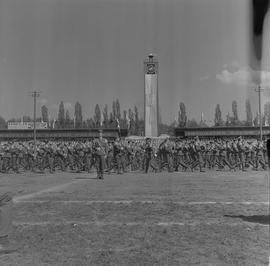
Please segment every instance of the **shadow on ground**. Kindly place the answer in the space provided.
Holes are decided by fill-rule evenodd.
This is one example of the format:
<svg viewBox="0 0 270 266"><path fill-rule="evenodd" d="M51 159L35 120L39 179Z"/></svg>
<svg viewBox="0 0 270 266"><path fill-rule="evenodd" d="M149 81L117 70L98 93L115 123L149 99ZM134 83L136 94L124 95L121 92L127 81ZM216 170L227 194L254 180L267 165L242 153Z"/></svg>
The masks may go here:
<svg viewBox="0 0 270 266"><path fill-rule="evenodd" d="M97 177L76 177L73 179L97 179Z"/></svg>
<svg viewBox="0 0 270 266"><path fill-rule="evenodd" d="M237 218L239 218L243 220L244 221L248 222L264 224L269 224L270 226L270 215L255 215L251 216L237 215L224 215L224 217Z"/></svg>

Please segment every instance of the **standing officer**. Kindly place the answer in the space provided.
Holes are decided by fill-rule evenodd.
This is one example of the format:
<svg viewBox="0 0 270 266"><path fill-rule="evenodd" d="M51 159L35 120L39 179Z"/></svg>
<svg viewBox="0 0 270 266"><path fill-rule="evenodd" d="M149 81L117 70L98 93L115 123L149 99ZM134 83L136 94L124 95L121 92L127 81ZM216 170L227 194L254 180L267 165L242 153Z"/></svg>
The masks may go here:
<svg viewBox="0 0 270 266"><path fill-rule="evenodd" d="M240 163L239 161L240 170L245 171L246 171L244 161L244 150L245 152L244 148L243 141L241 137L238 138L237 146L239 159Z"/></svg>
<svg viewBox="0 0 270 266"><path fill-rule="evenodd" d="M104 179L103 174L104 174L105 162L105 157L107 156L108 148L108 143L106 139L104 137L103 139L102 130L100 130L99 133L99 139L95 140L94 145L94 154L96 159L97 177L99 179Z"/></svg>
<svg viewBox="0 0 270 266"><path fill-rule="evenodd" d="M146 140L145 150L144 148L145 151L144 160L145 174L146 172L147 174L150 164L152 168L156 171L157 171L157 167L154 165L153 164L152 160L154 151L151 144L151 140L152 139L148 138Z"/></svg>
<svg viewBox="0 0 270 266"><path fill-rule="evenodd" d="M268 163L268 167L270 170L270 139L269 137L266 143L267 153Z"/></svg>

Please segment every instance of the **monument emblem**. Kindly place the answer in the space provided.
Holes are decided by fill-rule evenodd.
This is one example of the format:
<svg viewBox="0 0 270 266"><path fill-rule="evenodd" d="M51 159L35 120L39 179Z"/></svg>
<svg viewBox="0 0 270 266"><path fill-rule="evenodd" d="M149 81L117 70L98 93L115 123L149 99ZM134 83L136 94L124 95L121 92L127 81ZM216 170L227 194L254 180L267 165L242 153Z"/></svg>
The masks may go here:
<svg viewBox="0 0 270 266"><path fill-rule="evenodd" d="M149 54L148 59L144 61L144 72L145 88L144 107L145 129L145 136L148 137L157 137L158 135L159 108L158 105L158 61L154 58L153 54Z"/></svg>

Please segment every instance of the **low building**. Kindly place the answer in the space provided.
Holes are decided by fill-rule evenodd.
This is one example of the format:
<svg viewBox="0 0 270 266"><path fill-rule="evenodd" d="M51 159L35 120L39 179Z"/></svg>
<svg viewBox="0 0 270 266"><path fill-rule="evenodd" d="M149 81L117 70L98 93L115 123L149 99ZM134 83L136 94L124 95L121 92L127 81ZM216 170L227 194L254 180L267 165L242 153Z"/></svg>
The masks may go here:
<svg viewBox="0 0 270 266"><path fill-rule="evenodd" d="M185 128L175 128L175 136L178 137L193 137L198 136L202 138L217 137L235 137L240 136L258 138L260 137L260 128L258 127L234 126L236 127L207 127ZM270 127L268 126L262 128L262 132L263 136L269 135L270 133Z"/></svg>
<svg viewBox="0 0 270 266"><path fill-rule="evenodd" d="M63 140L84 139L88 139L95 138L99 137L99 133L100 129L36 129L36 135L37 139L56 139ZM0 131L0 140L11 140L15 139L20 140L30 140L34 138L34 133L32 129L4 129ZM126 137L128 132L127 129L121 129L120 131L117 129L103 129L103 137L110 139L114 139L118 137Z"/></svg>
<svg viewBox="0 0 270 266"><path fill-rule="evenodd" d="M34 129L34 122L8 122L8 129L13 130L17 130ZM36 122L36 129L47 129L48 127L48 126L47 122Z"/></svg>

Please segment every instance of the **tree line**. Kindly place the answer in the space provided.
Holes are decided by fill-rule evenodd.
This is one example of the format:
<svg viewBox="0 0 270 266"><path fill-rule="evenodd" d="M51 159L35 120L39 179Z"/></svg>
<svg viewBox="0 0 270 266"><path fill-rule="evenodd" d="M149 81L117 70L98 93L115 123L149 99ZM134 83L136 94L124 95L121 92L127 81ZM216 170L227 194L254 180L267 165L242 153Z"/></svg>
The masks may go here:
<svg viewBox="0 0 270 266"><path fill-rule="evenodd" d="M115 99L112 103L110 112L107 104L102 108L96 103L93 117L83 118L82 111L82 105L77 101L74 106L74 113L71 115L69 110L65 108L64 103L60 102L58 109L58 114L56 118L51 118L48 108L45 104L41 108L41 116L35 121L48 123L49 128L61 129L82 128L123 128L128 129L130 135L144 135L144 119L140 117L137 106L122 111L119 100ZM257 112L254 118L253 115L250 100L247 98L245 105L246 116L244 120L239 120L237 101L233 100L232 103L232 111L226 115L224 120L221 109L220 104L217 104L214 111L213 121L211 126L259 126L259 115ZM185 104L181 101L179 104L178 118L176 118L174 122L168 125L160 122L160 134L173 134L174 127L208 127L209 125L202 116L200 121L193 119L189 119L187 113ZM0 115L0 128L7 128L7 122L21 122L19 121L30 122L34 120L29 116L25 116L18 118L14 118L7 121L2 117ZM262 119L262 123L266 126L270 125L270 101L264 105Z"/></svg>
<svg viewBox="0 0 270 266"><path fill-rule="evenodd" d="M244 120L240 120L238 114L238 110L237 101L235 100L232 101L232 112L227 114L224 120L221 109L220 104L217 104L215 108L213 123L212 124L217 127L218 126L259 126L259 112L256 113L255 117L253 117L250 100L248 98L245 103L245 108L246 116ZM185 104L181 101L179 105L178 120L176 123L178 127L209 127L208 123L201 116L201 121L199 122L194 119L189 120L187 116ZM270 102L266 102L264 106L262 114L262 123L265 127L270 125Z"/></svg>
<svg viewBox="0 0 270 266"><path fill-rule="evenodd" d="M123 128L128 129L130 134L138 135L142 135L144 132L144 120L140 118L137 106L121 111L120 101L117 99L112 102L112 109L110 112L107 104L102 108L100 108L99 104L95 104L94 115L88 118L83 118L82 105L77 101L74 107L74 113L71 115L69 110L65 108L63 101L59 103L57 118L52 118L46 105L41 106L41 117L37 117L36 122L47 122L49 128L59 129L84 128ZM6 122L4 118L0 117L0 128L7 128L7 122L31 122L34 120L29 116L24 116L20 118L15 118L11 119Z"/></svg>

